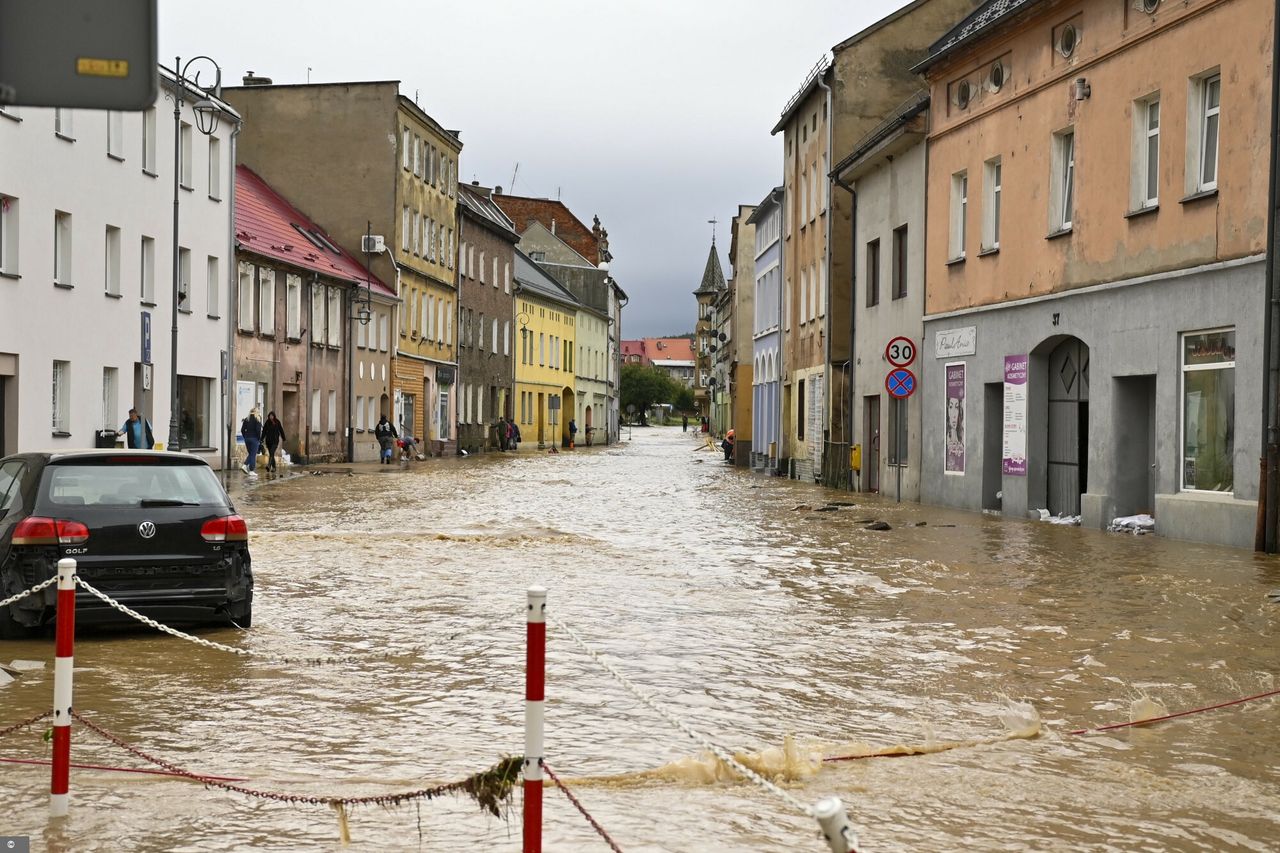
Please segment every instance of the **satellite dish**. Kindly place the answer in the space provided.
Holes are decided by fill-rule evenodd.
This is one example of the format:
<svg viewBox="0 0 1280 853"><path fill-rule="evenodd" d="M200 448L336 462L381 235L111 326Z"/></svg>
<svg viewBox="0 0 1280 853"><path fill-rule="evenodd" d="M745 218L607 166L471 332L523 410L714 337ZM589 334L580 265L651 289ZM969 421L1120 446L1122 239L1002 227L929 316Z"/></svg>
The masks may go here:
<svg viewBox="0 0 1280 853"><path fill-rule="evenodd" d="M727 336L725 333L721 332L718 336L719 340L723 342L727 341Z"/></svg>

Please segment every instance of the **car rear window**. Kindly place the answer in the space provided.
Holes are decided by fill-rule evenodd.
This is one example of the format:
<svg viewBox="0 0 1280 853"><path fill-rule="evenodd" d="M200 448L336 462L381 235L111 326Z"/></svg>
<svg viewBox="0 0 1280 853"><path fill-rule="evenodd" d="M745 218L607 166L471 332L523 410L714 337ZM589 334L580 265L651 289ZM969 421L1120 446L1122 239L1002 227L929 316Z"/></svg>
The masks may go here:
<svg viewBox="0 0 1280 853"><path fill-rule="evenodd" d="M54 506L112 506L119 507L140 506L142 501L221 506L226 504L225 494L211 469L204 465L102 464L87 465L60 464L48 466L45 470L41 489L41 502Z"/></svg>

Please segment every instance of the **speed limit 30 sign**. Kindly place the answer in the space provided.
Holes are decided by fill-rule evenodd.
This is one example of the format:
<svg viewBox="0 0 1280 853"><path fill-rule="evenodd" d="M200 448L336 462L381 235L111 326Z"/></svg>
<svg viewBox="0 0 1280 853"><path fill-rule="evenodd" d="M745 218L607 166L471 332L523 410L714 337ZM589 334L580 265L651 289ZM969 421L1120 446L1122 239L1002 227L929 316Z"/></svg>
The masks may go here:
<svg viewBox="0 0 1280 853"><path fill-rule="evenodd" d="M892 366L901 368L909 366L914 362L916 355L916 346L912 340L903 336L898 336L890 340L885 350L885 358Z"/></svg>

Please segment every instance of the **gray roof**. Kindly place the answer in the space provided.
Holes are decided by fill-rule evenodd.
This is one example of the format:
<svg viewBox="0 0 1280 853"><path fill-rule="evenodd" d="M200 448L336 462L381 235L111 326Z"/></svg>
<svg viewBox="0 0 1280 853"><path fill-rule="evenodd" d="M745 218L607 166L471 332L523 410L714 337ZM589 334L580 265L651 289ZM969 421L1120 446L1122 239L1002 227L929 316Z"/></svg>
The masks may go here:
<svg viewBox="0 0 1280 853"><path fill-rule="evenodd" d="M781 206L785 191L784 186L777 186L770 191L755 208L753 212L746 220L746 224L759 224L774 207Z"/></svg>
<svg viewBox="0 0 1280 853"><path fill-rule="evenodd" d="M825 54L810 71L801 87L786 104L778 121L771 131L771 135L775 135L782 130L791 117L802 105L813 91L818 88L819 81L827 77L832 67L831 57Z"/></svg>
<svg viewBox="0 0 1280 853"><path fill-rule="evenodd" d="M715 245L713 241L700 286L694 294L718 292L727 288L726 282Z"/></svg>
<svg viewBox="0 0 1280 853"><path fill-rule="evenodd" d="M927 91L921 90L914 93L884 120L856 143L853 151L833 168L828 176L838 180L840 175L895 132L899 128L916 116L928 109L931 97Z"/></svg>
<svg viewBox="0 0 1280 853"><path fill-rule="evenodd" d="M539 296L559 302L575 309L581 304L569 291L522 252L515 249L515 280L521 288Z"/></svg>
<svg viewBox="0 0 1280 853"><path fill-rule="evenodd" d="M932 45L929 49L927 58L911 70L917 73L922 73L955 50L971 41L1004 20L1035 5L1040 0L987 0Z"/></svg>
<svg viewBox="0 0 1280 853"><path fill-rule="evenodd" d="M458 188L458 199L460 204L467 212L483 222L491 228L501 233L503 237L514 243L519 241L520 236L515 230L514 224L492 200L487 189L459 183Z"/></svg>

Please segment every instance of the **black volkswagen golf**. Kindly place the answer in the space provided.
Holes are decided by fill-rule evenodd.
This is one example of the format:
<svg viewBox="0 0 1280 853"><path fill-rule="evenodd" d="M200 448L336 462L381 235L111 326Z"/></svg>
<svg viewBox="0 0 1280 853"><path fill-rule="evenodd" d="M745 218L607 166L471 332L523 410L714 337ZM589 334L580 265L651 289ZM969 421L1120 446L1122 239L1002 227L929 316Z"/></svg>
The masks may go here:
<svg viewBox="0 0 1280 853"><path fill-rule="evenodd" d="M56 574L58 559L76 558L78 576L119 602L165 624L205 622L251 626L253 586L247 528L212 469L201 459L178 452L102 450L19 454L0 459L0 599L7 598ZM0 609L0 638L16 638L36 631L54 619L56 588L52 587ZM77 623L121 622L131 619L84 590L77 589Z"/></svg>

